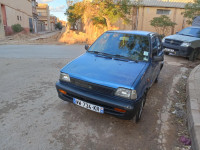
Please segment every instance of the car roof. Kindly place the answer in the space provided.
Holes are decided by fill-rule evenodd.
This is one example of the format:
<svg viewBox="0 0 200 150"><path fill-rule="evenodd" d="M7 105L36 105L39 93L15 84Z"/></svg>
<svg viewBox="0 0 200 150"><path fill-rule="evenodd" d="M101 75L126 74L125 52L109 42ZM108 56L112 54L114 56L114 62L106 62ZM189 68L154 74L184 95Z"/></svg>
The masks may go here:
<svg viewBox="0 0 200 150"><path fill-rule="evenodd" d="M120 33L130 34L134 34L138 35L147 36L151 34L155 34L157 33L146 31L132 30L111 30L106 32Z"/></svg>
<svg viewBox="0 0 200 150"><path fill-rule="evenodd" d="M200 30L200 26L191 26L189 27L187 28L199 28Z"/></svg>

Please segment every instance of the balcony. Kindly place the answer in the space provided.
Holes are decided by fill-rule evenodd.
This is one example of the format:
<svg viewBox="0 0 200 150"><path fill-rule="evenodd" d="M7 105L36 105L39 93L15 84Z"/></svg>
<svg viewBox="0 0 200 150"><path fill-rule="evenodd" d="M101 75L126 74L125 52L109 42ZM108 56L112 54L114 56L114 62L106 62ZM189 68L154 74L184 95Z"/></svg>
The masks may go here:
<svg viewBox="0 0 200 150"><path fill-rule="evenodd" d="M38 19L42 21L47 21L48 19L48 17L46 16L38 16Z"/></svg>
<svg viewBox="0 0 200 150"><path fill-rule="evenodd" d="M34 15L38 15L36 8L37 7L32 7L32 12Z"/></svg>

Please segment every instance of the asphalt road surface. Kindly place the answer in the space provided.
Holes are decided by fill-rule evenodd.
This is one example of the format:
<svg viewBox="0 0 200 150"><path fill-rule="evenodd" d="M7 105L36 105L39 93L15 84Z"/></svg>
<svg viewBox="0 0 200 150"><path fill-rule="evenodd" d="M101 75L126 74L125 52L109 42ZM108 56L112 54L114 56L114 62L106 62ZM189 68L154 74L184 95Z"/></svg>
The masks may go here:
<svg viewBox="0 0 200 150"><path fill-rule="evenodd" d="M168 124L170 117L168 113L170 106L169 96L171 93L179 75L187 69L183 66L189 63L187 59L178 57L168 56L165 57L165 65L160 75L158 83L153 85L148 94L146 103L141 121L137 125L131 121L121 120L106 114L99 114L60 100L57 95L55 84L59 77L59 70L70 61L84 53L83 45L60 46L46 45L9 45L7 46L0 46L0 149L11 150L45 150L78 149L82 150L87 149L102 149L109 150L113 149L120 150L128 149L133 150L145 150L170 149L174 148L173 141L174 131Z"/></svg>

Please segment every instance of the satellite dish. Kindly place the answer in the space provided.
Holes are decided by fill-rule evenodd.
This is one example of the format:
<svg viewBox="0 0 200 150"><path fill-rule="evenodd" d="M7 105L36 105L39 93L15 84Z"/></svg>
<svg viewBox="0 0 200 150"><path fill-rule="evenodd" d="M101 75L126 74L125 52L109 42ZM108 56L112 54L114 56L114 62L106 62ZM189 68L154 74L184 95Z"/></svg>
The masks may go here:
<svg viewBox="0 0 200 150"><path fill-rule="evenodd" d="M200 16L197 16L193 21L192 26L200 26Z"/></svg>

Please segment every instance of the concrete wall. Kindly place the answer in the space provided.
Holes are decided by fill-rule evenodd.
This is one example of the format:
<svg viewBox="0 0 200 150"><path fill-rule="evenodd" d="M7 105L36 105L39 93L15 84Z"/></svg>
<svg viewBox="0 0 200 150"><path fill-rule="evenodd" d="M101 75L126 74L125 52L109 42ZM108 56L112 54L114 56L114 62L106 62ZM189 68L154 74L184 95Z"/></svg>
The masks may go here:
<svg viewBox="0 0 200 150"><path fill-rule="evenodd" d="M29 18L32 18L32 1L30 0L0 0L0 3L5 6L5 10L6 14L7 25L4 27L6 32L6 35L8 35L12 34L12 31L11 26L15 24L21 24L22 27L28 32L29 32Z"/></svg>
<svg viewBox="0 0 200 150"><path fill-rule="evenodd" d="M177 24L168 34L169 35L173 34L179 31L188 26L186 23L186 21L181 13L185 10L181 8L173 8L155 7L150 7L144 6L146 7L140 7L137 12L137 9L133 9L132 12L132 14L134 14L129 17L133 19L132 20L129 24L123 24L123 22L122 20L118 20L114 25L118 27L119 27L120 30L140 30L147 31L156 32L155 28L154 27L150 25L150 21L155 17L158 17L162 15L157 14L157 9L159 9L170 10L170 14L165 16L168 16L171 20Z"/></svg>
<svg viewBox="0 0 200 150"><path fill-rule="evenodd" d="M1 8L0 6L0 39L4 38L5 37L5 33L3 24L3 20ZM1 2L0 4L1 6Z"/></svg>
<svg viewBox="0 0 200 150"><path fill-rule="evenodd" d="M168 16L173 22L177 23L177 24L174 29L171 30L168 34L168 35L173 34L179 31L188 26L186 23L184 18L182 14L181 16L181 12L182 12L185 10L181 8L172 8L154 7L141 7L139 8L138 25L138 30L142 30L156 32L155 28L154 27L150 25L150 21L155 17L158 17L162 15L157 14L157 9L171 10L169 15L165 15Z"/></svg>
<svg viewBox="0 0 200 150"><path fill-rule="evenodd" d="M199 65L195 67L190 74L190 75L187 82L187 111L188 127L190 135L192 142L192 149L195 150L199 150L200 148L200 92L199 94L200 88L200 65Z"/></svg>
<svg viewBox="0 0 200 150"><path fill-rule="evenodd" d="M26 15L31 16L32 16L32 1L30 0L0 0L0 4L1 3L5 5L20 11L24 12Z"/></svg>
<svg viewBox="0 0 200 150"><path fill-rule="evenodd" d="M21 24L21 26L25 28L29 28L29 18L33 18L30 16L29 16L22 12L18 11L17 11L14 9L7 6L6 7L6 12L7 20L7 24L8 26L12 26L14 24ZM18 19L19 17L19 21Z"/></svg>

